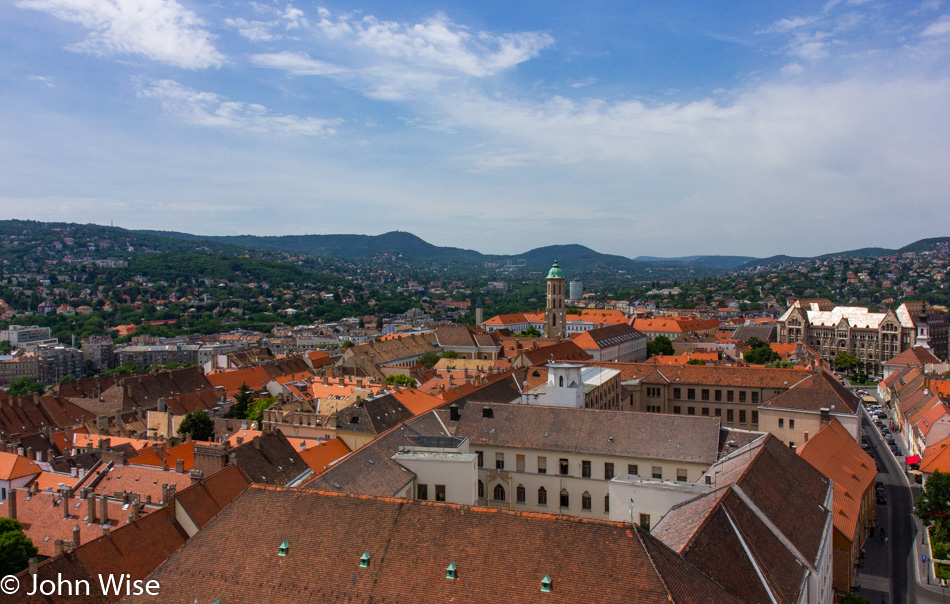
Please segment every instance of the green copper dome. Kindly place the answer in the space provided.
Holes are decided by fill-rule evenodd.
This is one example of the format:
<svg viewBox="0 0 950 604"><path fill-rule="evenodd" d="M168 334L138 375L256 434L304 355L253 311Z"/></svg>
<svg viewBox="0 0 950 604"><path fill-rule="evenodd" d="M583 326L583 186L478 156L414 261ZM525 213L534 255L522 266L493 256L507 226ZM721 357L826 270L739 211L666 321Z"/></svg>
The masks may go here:
<svg viewBox="0 0 950 604"><path fill-rule="evenodd" d="M546 278L547 279L564 279L565 277L563 271L559 267L557 260L555 260Z"/></svg>

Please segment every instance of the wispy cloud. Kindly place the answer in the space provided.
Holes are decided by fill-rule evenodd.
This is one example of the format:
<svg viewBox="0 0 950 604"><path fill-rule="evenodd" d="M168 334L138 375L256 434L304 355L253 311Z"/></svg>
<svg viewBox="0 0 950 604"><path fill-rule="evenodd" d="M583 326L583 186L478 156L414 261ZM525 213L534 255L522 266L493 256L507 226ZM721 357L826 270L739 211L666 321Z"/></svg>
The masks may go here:
<svg viewBox="0 0 950 604"><path fill-rule="evenodd" d="M250 58L254 64L261 67L283 70L293 75L326 75L342 73L347 70L326 62L314 59L305 53L297 53L285 51L280 53L260 54L255 55Z"/></svg>
<svg viewBox="0 0 950 604"><path fill-rule="evenodd" d="M945 15L935 22L929 25L921 34L924 37L930 37L943 36L950 33L950 15Z"/></svg>
<svg viewBox="0 0 950 604"><path fill-rule="evenodd" d="M185 87L173 80L159 80L139 93L141 97L159 100L166 112L187 122L202 126L237 129L261 133L270 133L312 136L329 136L335 133L335 129L343 121L338 119L321 119L310 117L304 118L292 115L275 115L262 105L228 100L214 93L197 91Z"/></svg>
<svg viewBox="0 0 950 604"><path fill-rule="evenodd" d="M17 0L16 5L22 8L42 11L62 20L76 23L90 31L84 40L67 47L71 50L105 56L140 55L152 60L187 69L197 69L220 66L225 58L212 45L212 36L195 13L183 7L174 0Z"/></svg>
<svg viewBox="0 0 950 604"><path fill-rule="evenodd" d="M54 83L52 78L46 76L36 75L28 75L27 78L32 81L35 81L43 83L49 87L54 87Z"/></svg>

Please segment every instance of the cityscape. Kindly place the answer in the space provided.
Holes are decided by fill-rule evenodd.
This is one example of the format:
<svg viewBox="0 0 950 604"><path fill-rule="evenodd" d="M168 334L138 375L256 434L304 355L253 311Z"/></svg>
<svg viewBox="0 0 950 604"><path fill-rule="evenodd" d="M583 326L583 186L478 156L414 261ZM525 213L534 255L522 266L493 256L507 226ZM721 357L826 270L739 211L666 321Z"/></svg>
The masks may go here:
<svg viewBox="0 0 950 604"><path fill-rule="evenodd" d="M0 467L0 603L452 602L925 604L950 599L950 173L950 14L942 1L837 0L775 4L562 3L198 3L191 0L19 0L0 6L0 116Z"/></svg>

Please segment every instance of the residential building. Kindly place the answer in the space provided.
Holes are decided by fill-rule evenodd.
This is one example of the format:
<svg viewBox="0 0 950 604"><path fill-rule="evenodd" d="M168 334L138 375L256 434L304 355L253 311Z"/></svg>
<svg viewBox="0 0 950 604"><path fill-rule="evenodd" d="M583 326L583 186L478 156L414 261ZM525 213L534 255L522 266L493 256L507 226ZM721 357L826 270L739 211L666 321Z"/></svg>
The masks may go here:
<svg viewBox="0 0 950 604"><path fill-rule="evenodd" d="M840 421L856 441L859 431L859 417L857 413L861 401L833 375L826 371L808 372L786 390L765 402L759 408L759 430L775 435L787 445L794 448L804 443L824 429L833 420Z"/></svg>
<svg viewBox="0 0 950 604"><path fill-rule="evenodd" d="M583 332L572 338L575 344L591 355L595 361L639 362L647 358L647 337L632 327L624 323L597 328Z"/></svg>
<svg viewBox="0 0 950 604"><path fill-rule="evenodd" d="M877 472L875 462L861 447L850 432L835 418L827 426L798 448L799 455L833 482L834 534L832 541L834 564L833 583L836 590L842 593L850 593L856 581L858 565L862 556L862 548L875 523L876 511L874 488Z"/></svg>
<svg viewBox="0 0 950 604"><path fill-rule="evenodd" d="M41 344L48 345L57 345L59 341L51 336L51 331L50 327L11 325L6 329L0 331L0 341L7 341L15 348L23 348L32 349Z"/></svg>

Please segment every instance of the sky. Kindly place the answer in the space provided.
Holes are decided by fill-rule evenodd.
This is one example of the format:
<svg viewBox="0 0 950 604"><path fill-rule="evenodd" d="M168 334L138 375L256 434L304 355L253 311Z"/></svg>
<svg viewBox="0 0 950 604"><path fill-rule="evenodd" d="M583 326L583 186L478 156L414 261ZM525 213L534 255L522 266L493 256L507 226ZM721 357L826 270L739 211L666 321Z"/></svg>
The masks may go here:
<svg viewBox="0 0 950 604"><path fill-rule="evenodd" d="M199 2L195 0L13 0L0 5L0 217L103 224L214 235L258 235L411 232L434 244L512 255L545 245L580 243L598 251L632 257L707 254L808 256L870 246L899 247L924 237L950 236L950 1L831 0L826 2L505 1L457 2Z"/></svg>

